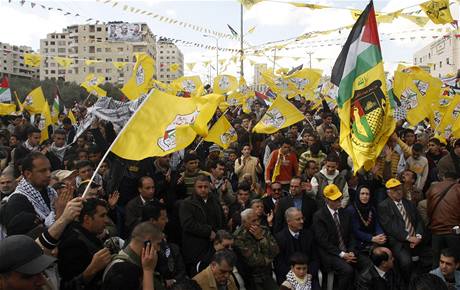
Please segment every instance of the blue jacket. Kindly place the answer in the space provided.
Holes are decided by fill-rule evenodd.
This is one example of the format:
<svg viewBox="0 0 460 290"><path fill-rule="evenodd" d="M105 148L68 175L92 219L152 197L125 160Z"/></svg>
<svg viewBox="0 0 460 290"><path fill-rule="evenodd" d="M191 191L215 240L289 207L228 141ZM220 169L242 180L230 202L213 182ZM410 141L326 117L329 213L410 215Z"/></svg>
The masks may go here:
<svg viewBox="0 0 460 290"><path fill-rule="evenodd" d="M455 279L455 288L456 290L460 290L460 271L455 271L454 275ZM431 271L430 270L430 274L433 274L439 277L445 282L447 282L446 281L439 267L435 269Z"/></svg>
<svg viewBox="0 0 460 290"><path fill-rule="evenodd" d="M364 249L367 246L372 244L372 237L376 235L382 234L384 233L378 221L377 211L372 207L371 210L373 217L371 227L373 227L372 231L366 229L364 225L361 221L359 215L357 211L353 205L349 205L346 210L349 212L352 217L352 229L353 233L356 238L357 242L357 248L360 250Z"/></svg>

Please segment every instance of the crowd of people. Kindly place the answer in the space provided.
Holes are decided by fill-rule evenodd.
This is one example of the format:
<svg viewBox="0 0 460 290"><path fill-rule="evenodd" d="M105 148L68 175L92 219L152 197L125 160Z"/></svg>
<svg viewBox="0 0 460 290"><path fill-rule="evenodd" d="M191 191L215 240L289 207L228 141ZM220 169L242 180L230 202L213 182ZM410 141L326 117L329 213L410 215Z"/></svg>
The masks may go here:
<svg viewBox="0 0 460 290"><path fill-rule="evenodd" d="M238 134L238 140L225 150L216 145L198 140L185 149L166 156L148 158L140 161L124 160L111 153L101 159L117 135L110 122L96 120L86 132L76 137L77 128L63 113L48 140L40 144L41 131L27 118L19 116L5 118L0 135L0 198L0 290L59 289L67 290L134 289L272 290L349 289L367 290L382 289L460 289L460 184L460 140L444 140L433 135L427 126L411 127L401 121L371 170L354 170L352 161L339 145L340 124L337 113L324 101L322 107L313 111L310 103L301 98L292 102L305 114L305 120L270 135L256 134L251 130L265 112L266 106L256 100L249 115L236 108L225 112ZM223 113L217 111L214 121Z"/></svg>

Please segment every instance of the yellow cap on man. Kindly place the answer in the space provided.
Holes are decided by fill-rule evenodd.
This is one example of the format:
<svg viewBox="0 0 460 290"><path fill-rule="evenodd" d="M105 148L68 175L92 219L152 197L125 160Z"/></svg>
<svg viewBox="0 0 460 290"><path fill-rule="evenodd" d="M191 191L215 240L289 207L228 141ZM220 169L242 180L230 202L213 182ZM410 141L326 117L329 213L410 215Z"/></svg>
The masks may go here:
<svg viewBox="0 0 460 290"><path fill-rule="evenodd" d="M388 180L385 185L387 189L389 189L397 187L401 185L401 183L398 179L392 178Z"/></svg>
<svg viewBox="0 0 460 290"><path fill-rule="evenodd" d="M338 187L334 184L329 184L323 189L323 193L324 197L330 200L336 200L342 197L342 193Z"/></svg>

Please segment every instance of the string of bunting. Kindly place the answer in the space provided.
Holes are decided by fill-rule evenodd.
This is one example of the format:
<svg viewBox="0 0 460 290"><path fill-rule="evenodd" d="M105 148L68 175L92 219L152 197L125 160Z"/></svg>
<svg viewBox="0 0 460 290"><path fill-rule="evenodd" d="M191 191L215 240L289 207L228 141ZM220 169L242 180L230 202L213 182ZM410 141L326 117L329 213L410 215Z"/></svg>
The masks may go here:
<svg viewBox="0 0 460 290"><path fill-rule="evenodd" d="M17 2L23 6L26 4L30 3L31 8L40 7L47 10L52 11L59 11L63 12L64 16L81 17L85 18L87 23L93 22L96 24L102 23L104 22L93 18L86 18L78 13L74 13L68 12L60 8L53 7L47 6L24 0L18 0ZM176 44L182 45L184 46L201 48L209 50L215 50L218 48L215 46L195 42L178 39L157 35L159 38L163 38ZM240 49L235 49L222 47L218 47L219 51L237 52ZM86 40L86 42L91 43L98 43L104 41L92 40ZM14 0L8 0L8 3L12 3Z"/></svg>
<svg viewBox="0 0 460 290"><path fill-rule="evenodd" d="M201 26L178 20L167 16L161 15L151 11L149 11L126 4L121 5L120 1L114 0L96 0L96 1L104 4L111 5L111 7L118 7L127 12L130 12L135 14L142 15L150 17L155 20L166 23L180 26L189 29L202 33L210 34L216 36L220 38L231 39L235 40L239 37L232 34L220 32Z"/></svg>

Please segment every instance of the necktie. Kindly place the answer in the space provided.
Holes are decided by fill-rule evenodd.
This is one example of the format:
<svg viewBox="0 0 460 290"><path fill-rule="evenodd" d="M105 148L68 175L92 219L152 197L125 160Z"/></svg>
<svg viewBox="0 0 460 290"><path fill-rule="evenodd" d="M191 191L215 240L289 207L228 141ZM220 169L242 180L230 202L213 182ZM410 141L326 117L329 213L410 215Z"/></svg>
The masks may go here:
<svg viewBox="0 0 460 290"><path fill-rule="evenodd" d="M405 224L405 228L408 232L410 237L415 235L415 232L413 226L408 217L402 202L399 202L398 204L398 208L403 218Z"/></svg>
<svg viewBox="0 0 460 290"><path fill-rule="evenodd" d="M294 233L294 238L297 239L299 238L299 233Z"/></svg>
<svg viewBox="0 0 460 290"><path fill-rule="evenodd" d="M338 236L339 240L339 249L344 252L346 251L345 243L344 242L341 231L340 226L340 224L337 211L335 211L333 215L333 218L335 223Z"/></svg>

